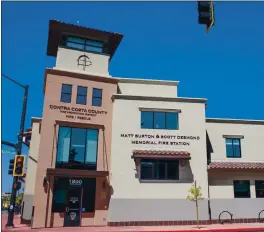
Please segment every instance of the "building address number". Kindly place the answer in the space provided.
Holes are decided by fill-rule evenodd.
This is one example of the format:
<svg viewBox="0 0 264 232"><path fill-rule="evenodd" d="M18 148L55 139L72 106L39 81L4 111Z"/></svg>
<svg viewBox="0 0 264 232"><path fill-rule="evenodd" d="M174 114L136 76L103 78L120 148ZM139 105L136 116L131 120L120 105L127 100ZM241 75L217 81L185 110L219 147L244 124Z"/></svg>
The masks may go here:
<svg viewBox="0 0 264 232"><path fill-rule="evenodd" d="M70 179L69 182L70 185L82 185L82 180L74 179Z"/></svg>

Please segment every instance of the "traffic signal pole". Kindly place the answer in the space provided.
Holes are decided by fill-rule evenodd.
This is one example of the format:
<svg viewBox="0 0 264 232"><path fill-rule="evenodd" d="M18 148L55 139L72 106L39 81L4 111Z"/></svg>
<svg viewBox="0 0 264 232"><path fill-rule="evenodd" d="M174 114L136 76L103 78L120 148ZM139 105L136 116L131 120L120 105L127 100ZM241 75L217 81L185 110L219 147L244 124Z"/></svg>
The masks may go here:
<svg viewBox="0 0 264 232"><path fill-rule="evenodd" d="M23 136L25 121L27 104L28 96L28 92L29 86L27 85L23 85L6 76L2 74L2 76L3 76L8 79L20 86L24 88L23 106L22 111L20 126L20 130L18 136L18 143L14 146L16 147L17 155L21 155L22 152ZM18 181L19 177L15 176L14 175L13 180L12 189L10 201L10 205L8 213L8 218L7 222L6 227L14 227L13 221L14 217L14 209L16 200L17 190L14 186ZM11 143L5 141L2 141L3 144L8 145L7 143L9 143L9 147L11 144Z"/></svg>

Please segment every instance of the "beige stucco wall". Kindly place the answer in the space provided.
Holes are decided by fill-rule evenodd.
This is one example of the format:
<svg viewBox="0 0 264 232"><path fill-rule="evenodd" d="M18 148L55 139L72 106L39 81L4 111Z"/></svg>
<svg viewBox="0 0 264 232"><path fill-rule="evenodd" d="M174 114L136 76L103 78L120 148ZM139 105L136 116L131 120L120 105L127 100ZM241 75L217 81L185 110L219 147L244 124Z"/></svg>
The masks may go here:
<svg viewBox="0 0 264 232"><path fill-rule="evenodd" d="M210 198L213 199L227 199L234 198L234 191L233 180L249 180L250 182L250 188L251 198L256 198L255 180L263 180L264 178L264 174L261 172L211 172L213 173L209 173L209 182Z"/></svg>
<svg viewBox="0 0 264 232"><path fill-rule="evenodd" d="M26 220L30 220L32 215L32 210L34 197L35 189L36 176L37 168L38 157L39 151L40 135L41 119L37 118L32 118L32 132L31 137L30 148L28 152L27 169L27 175L25 179L24 194L23 202L24 202L23 216L22 218Z"/></svg>
<svg viewBox="0 0 264 232"><path fill-rule="evenodd" d="M211 154L211 161L232 161L236 162L247 161L264 161L263 150L264 152L264 125L245 124L219 123L211 123L206 122L206 127L209 138L212 145L213 152ZM241 135L245 137L241 141L241 158L226 158L226 147L225 138L223 138L223 135Z"/></svg>
<svg viewBox="0 0 264 232"><path fill-rule="evenodd" d="M108 72L109 64L109 60L110 56L105 54L99 54L88 52L86 52L75 50L59 47L58 50L55 69L56 68L57 69L68 71L73 71L88 74L107 76L109 76L109 70ZM78 66L78 62L77 61L79 57L79 56L84 55L84 54L89 57L90 61L91 61L91 65L87 67L83 71L83 66Z"/></svg>
<svg viewBox="0 0 264 232"><path fill-rule="evenodd" d="M212 219L218 219L222 211L227 211L233 214L233 219L242 218L258 218L261 211L264 210L264 198L256 198L255 180L263 180L264 178L263 172L253 172L252 170L245 172L231 171L227 172L223 171L214 171L209 174L209 181L210 201L211 215ZM234 198L234 193L233 180L250 180L250 198ZM221 216L222 220L224 218L228 219L231 217L226 213Z"/></svg>
<svg viewBox="0 0 264 232"><path fill-rule="evenodd" d="M113 129L112 138L111 175L111 182L113 189L112 199L118 198L135 199L177 199L185 199L192 184L191 182L186 181L189 177L180 176L183 183L140 183L139 179L135 177L136 173L135 166L135 162L131 157L133 149L149 149L172 150L183 150L191 153L190 167L192 174L197 182L202 188L203 197L207 198L208 194L208 187L206 164L207 161L206 154L205 111L205 105L201 103L165 102L129 100L124 100L116 99L114 102ZM141 129L141 118L140 107L146 108L173 109L180 109L179 118L179 130L163 130ZM132 134L138 134L165 135L200 136L200 140L188 140L191 146L152 145L137 145L131 143L132 138L123 138L120 134ZM176 140L163 140L166 141L178 141Z"/></svg>
<svg viewBox="0 0 264 232"><path fill-rule="evenodd" d="M212 146L211 161L240 162L264 162L263 149L264 151L264 125L248 124L238 123L240 124L230 123L225 123L207 122L206 125L208 135ZM232 172L226 172L214 170L210 170L208 174L209 178L210 199L234 199L234 191L233 180L249 180L250 182L251 198L256 198L255 185L255 180L264 180L264 173L262 172L247 171L239 172L235 170ZM226 140L222 135L243 136L245 137L241 139L241 158L226 158Z"/></svg>
<svg viewBox="0 0 264 232"><path fill-rule="evenodd" d="M177 88L178 82L172 82L152 81L153 82L147 80L127 79L120 79L118 86L121 93L121 94L126 95L141 96L145 96L166 97L177 97ZM138 83L133 83L136 81Z"/></svg>
<svg viewBox="0 0 264 232"><path fill-rule="evenodd" d="M38 161L38 155L40 139L40 132L41 122L36 120L33 117L32 122L32 132L31 137L30 148L28 152L27 172L27 175L25 183L24 194L34 194L34 185L36 178L37 162L35 161Z"/></svg>

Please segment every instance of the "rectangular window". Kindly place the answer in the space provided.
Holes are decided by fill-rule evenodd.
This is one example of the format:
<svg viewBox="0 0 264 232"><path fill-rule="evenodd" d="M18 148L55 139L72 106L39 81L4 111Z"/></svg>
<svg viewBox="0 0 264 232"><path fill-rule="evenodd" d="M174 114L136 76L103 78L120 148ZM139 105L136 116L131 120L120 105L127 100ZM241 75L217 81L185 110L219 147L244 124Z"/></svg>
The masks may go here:
<svg viewBox="0 0 264 232"><path fill-rule="evenodd" d="M241 158L241 148L240 139L235 139L227 138L226 141L226 152L227 158Z"/></svg>
<svg viewBox="0 0 264 232"><path fill-rule="evenodd" d="M250 192L250 181L236 180L235 179L233 183L234 185L234 197L237 198L249 198L251 197Z"/></svg>
<svg viewBox="0 0 264 232"><path fill-rule="evenodd" d="M86 40L86 43L85 50L92 51L100 53L104 52L103 51L103 43L98 41Z"/></svg>
<svg viewBox="0 0 264 232"><path fill-rule="evenodd" d="M94 129L87 129L64 127L60 127L59 130L57 151L56 168L64 168L79 169L92 170L96 170L97 160L98 133L98 130Z"/></svg>
<svg viewBox="0 0 264 232"><path fill-rule="evenodd" d="M81 38L70 36L69 35L66 39L65 45L70 48L74 48L74 49L90 51L99 53L103 53L103 42L99 41L97 41Z"/></svg>
<svg viewBox="0 0 264 232"><path fill-rule="evenodd" d="M72 163L82 163L84 162L85 152L86 144L85 146L86 134L86 129L74 128L72 128L71 131L71 143L69 155L69 162Z"/></svg>
<svg viewBox="0 0 264 232"><path fill-rule="evenodd" d="M58 142L57 151L57 163L67 163L69 158L70 143L71 137L71 128L69 127L60 127L59 130Z"/></svg>
<svg viewBox="0 0 264 232"><path fill-rule="evenodd" d="M92 102L92 106L102 106L102 89L93 88Z"/></svg>
<svg viewBox="0 0 264 232"><path fill-rule="evenodd" d="M178 113L176 112L159 112L145 111L141 111L141 128L144 129L160 129L177 130L178 128Z"/></svg>
<svg viewBox="0 0 264 232"><path fill-rule="evenodd" d="M165 129L166 127L166 118L165 114L167 113L164 112L153 112L154 116L154 129Z"/></svg>
<svg viewBox="0 0 264 232"><path fill-rule="evenodd" d="M55 177L54 179L53 196L52 208L52 212L64 212L65 210L66 199L67 195L69 178L61 178Z"/></svg>
<svg viewBox="0 0 264 232"><path fill-rule="evenodd" d="M77 91L77 95L76 102L77 104L81 104L86 105L87 97L87 87L78 86Z"/></svg>
<svg viewBox="0 0 264 232"><path fill-rule="evenodd" d="M72 90L72 85L66 84L62 84L61 95L61 99L60 101L62 102L69 103L71 102Z"/></svg>
<svg viewBox="0 0 264 232"><path fill-rule="evenodd" d="M86 150L85 159L85 163L88 167L90 166L91 168L96 166L97 155L98 143L98 130L89 130L87 134L86 141Z"/></svg>
<svg viewBox="0 0 264 232"><path fill-rule="evenodd" d="M146 129L153 129L154 122L153 113L153 112L142 111L141 114L141 128Z"/></svg>
<svg viewBox="0 0 264 232"><path fill-rule="evenodd" d="M145 159L141 160L141 179L144 180L179 180L179 161L177 160L156 160Z"/></svg>
<svg viewBox="0 0 264 232"><path fill-rule="evenodd" d="M257 198L264 198L264 181L258 180L256 182L255 180L256 195Z"/></svg>

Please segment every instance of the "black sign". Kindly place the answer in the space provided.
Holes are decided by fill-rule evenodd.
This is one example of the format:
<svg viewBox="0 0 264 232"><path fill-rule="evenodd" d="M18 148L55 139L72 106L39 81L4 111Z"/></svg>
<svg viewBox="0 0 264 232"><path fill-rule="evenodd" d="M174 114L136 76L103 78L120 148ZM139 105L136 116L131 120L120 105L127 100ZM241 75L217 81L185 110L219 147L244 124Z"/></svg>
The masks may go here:
<svg viewBox="0 0 264 232"><path fill-rule="evenodd" d="M106 115L107 113L107 111L101 110L88 109L84 108L74 107L63 106L55 105L51 105L49 106L51 110L59 110L61 114L66 114L66 118L72 119L87 120L91 120L91 117L95 117L98 115Z"/></svg>
<svg viewBox="0 0 264 232"><path fill-rule="evenodd" d="M174 135L154 134L136 134L131 133L127 134L121 134L120 136L123 138L131 138L131 143L134 144L140 144L157 145L161 145L180 146L188 146L190 145L190 141L195 140L200 140L200 137L198 136L190 136Z"/></svg>

